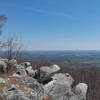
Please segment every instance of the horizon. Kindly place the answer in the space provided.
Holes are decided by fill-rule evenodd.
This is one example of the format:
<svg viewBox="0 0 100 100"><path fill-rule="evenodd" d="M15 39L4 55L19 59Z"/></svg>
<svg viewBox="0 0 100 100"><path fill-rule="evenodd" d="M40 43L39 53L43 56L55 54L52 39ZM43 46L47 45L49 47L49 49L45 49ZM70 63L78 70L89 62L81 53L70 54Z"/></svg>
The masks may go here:
<svg viewBox="0 0 100 100"><path fill-rule="evenodd" d="M26 51L32 52L30 51L35 52L39 52L37 51L43 52L41 51L45 52L43 51L50 51L50 52L54 51L52 52L56 51L60 52L61 51L66 51L64 52L69 51L67 52L72 51L76 51L74 52L80 51L84 51L82 52L87 51L94 51L92 52L96 51L100 52L100 50L21 50L19 51L24 51L28 52ZM7 50L1 50L0 52L5 52ZM15 51L17 50L13 51L13 52L17 52Z"/></svg>
<svg viewBox="0 0 100 100"><path fill-rule="evenodd" d="M99 40L100 34L100 27L99 29L100 23L100 15L99 10L100 12L100 5L99 7L100 1L98 0L71 0L41 0L31 0L27 1L23 0L1 0L0 3L0 14L3 14L8 17L8 20L5 24L3 28L3 33L1 37L0 36L1 40L5 40L10 36L14 36L20 38L23 44L24 44L24 48L25 50L42 51L53 51L60 50L58 51L69 50L79 50L77 51L84 50L100 50L100 38Z"/></svg>

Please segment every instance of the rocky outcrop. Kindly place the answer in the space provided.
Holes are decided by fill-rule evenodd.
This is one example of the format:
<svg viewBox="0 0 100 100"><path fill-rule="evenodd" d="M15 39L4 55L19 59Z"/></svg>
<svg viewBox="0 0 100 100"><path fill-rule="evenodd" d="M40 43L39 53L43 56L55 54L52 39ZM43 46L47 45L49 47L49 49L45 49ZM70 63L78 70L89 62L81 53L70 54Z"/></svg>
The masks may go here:
<svg viewBox="0 0 100 100"><path fill-rule="evenodd" d="M72 89L72 85L74 81L74 80L71 75L70 75L67 73L59 73L60 67L57 65L47 66L43 66L39 68L41 69L33 69L30 63L29 62L25 62L20 64L19 65L15 59L13 59L9 61L6 59L1 59L0 57L0 71L4 71L5 72L4 75L8 74L6 72L8 66L6 66L10 64L14 69L13 73L9 76L3 77L0 78L0 84L4 84L2 88L0 88L0 94L4 100L86 100L86 96L88 85L84 83L80 83L73 88Z"/></svg>

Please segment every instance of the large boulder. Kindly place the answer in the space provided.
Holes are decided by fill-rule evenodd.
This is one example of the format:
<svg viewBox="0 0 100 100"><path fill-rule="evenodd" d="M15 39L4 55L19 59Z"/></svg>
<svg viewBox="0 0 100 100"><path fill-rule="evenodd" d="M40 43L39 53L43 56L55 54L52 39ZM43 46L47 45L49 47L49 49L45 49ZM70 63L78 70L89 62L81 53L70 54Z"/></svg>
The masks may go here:
<svg viewBox="0 0 100 100"><path fill-rule="evenodd" d="M50 83L44 85L44 90L45 92L43 93L48 94L48 93L50 94L49 97L50 100L86 100L86 95L88 86L86 86L88 85L84 83L80 83L77 85L76 86L73 90L72 87L71 87L74 80L73 79L68 73L57 73L59 74L55 74L52 78L53 78L53 80L49 82Z"/></svg>
<svg viewBox="0 0 100 100"><path fill-rule="evenodd" d="M76 96L73 92L69 91L71 92L66 91L65 93L63 92L57 93L57 95L52 94L50 95L50 99L48 100L82 100L80 99L79 99L77 95ZM58 96L58 94L59 94L59 95Z"/></svg>
<svg viewBox="0 0 100 100"><path fill-rule="evenodd" d="M53 79L51 77L60 70L60 67L57 65L53 65L51 66L42 66L39 70L37 75L39 76L38 79L39 82L44 84L49 82L49 81Z"/></svg>
<svg viewBox="0 0 100 100"><path fill-rule="evenodd" d="M66 85L66 87L71 88L72 83L73 85L74 79L71 77L72 76L67 73L58 73L53 76L52 77L53 80L56 80L56 84L62 85Z"/></svg>
<svg viewBox="0 0 100 100"><path fill-rule="evenodd" d="M72 89L71 88L71 86L74 81L72 77L67 73L63 74L64 73L59 73L55 74L53 77L52 75L52 80L46 84L44 86L44 90L48 92L53 91L51 90L56 91L58 88L60 93L60 88L59 90L60 86L64 88L61 89L65 89L63 91L67 89L68 90Z"/></svg>
<svg viewBox="0 0 100 100"><path fill-rule="evenodd" d="M68 73L62 74L64 73L58 73L53 76L52 77L52 81L51 81L48 83L44 85L45 94L50 93L50 98L53 98L50 100L60 100L60 97L61 98L65 96L65 94L70 93L71 95L71 86L74 80L73 79ZM64 100L63 99L61 99L61 100ZM66 100L68 99L64 99L65 100ZM76 98L75 100L77 100Z"/></svg>
<svg viewBox="0 0 100 100"><path fill-rule="evenodd" d="M60 67L57 65L53 65L51 66L47 67L49 66L44 66L40 68L40 70L47 73L47 74L51 74L56 72L60 70Z"/></svg>
<svg viewBox="0 0 100 100"><path fill-rule="evenodd" d="M88 86L86 85L88 84L83 83L79 83L78 86L77 84L73 90L72 87L71 87L73 83L74 80L73 79L68 73L63 73L65 74L61 73L57 73L59 74L55 74L52 78L54 79L52 81L45 85L44 84L44 89L47 95L47 93L50 93L50 100L86 100L86 95Z"/></svg>
<svg viewBox="0 0 100 100"><path fill-rule="evenodd" d="M80 97L80 100L86 100L86 95L88 87L88 85L84 83L80 83L77 85L76 86L74 89L74 93L78 96L79 99Z"/></svg>

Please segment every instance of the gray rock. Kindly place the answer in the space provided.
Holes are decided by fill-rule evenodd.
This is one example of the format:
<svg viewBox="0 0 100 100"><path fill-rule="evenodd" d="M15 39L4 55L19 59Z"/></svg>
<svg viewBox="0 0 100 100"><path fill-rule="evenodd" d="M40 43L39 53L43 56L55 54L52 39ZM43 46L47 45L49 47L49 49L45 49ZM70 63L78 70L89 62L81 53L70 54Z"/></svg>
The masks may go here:
<svg viewBox="0 0 100 100"><path fill-rule="evenodd" d="M37 80L31 77L25 76L27 77L22 78L21 81L22 83L28 85L26 84L35 83L36 85L37 81Z"/></svg>
<svg viewBox="0 0 100 100"><path fill-rule="evenodd" d="M72 77L67 73L59 73L55 74L53 77L52 75L53 80L48 83L49 84L44 85L45 94L51 93L50 94L50 98L48 99L53 100L83 100L79 97L81 96L78 96L78 94L75 94L71 89L71 85L72 85L74 81ZM82 99L84 100L86 99Z"/></svg>
<svg viewBox="0 0 100 100"><path fill-rule="evenodd" d="M27 76L26 70L24 69L19 69L15 74L14 72L13 76Z"/></svg>
<svg viewBox="0 0 100 100"><path fill-rule="evenodd" d="M12 60L9 60L9 64L12 65L18 64L16 63L18 62L14 59L10 59Z"/></svg>
<svg viewBox="0 0 100 100"><path fill-rule="evenodd" d="M26 68L30 66L31 66L30 62L25 62L20 64L23 66L25 67L23 68Z"/></svg>
<svg viewBox="0 0 100 100"><path fill-rule="evenodd" d="M47 73L47 74L51 74L56 72L60 70L60 67L57 65L53 65L51 66L47 67L49 66L44 66L40 68L40 70Z"/></svg>
<svg viewBox="0 0 100 100"><path fill-rule="evenodd" d="M0 60L6 63L8 63L8 59L6 58L1 58L0 56Z"/></svg>
<svg viewBox="0 0 100 100"><path fill-rule="evenodd" d="M36 79L29 77L25 77L21 79L21 82L30 88L33 88L31 89L36 90L41 89L42 85L43 84L38 83Z"/></svg>
<svg viewBox="0 0 100 100"><path fill-rule="evenodd" d="M55 87L56 81L57 80L53 80L48 83L44 85L43 86L45 93L46 94L50 92L50 90L51 92L54 87Z"/></svg>
<svg viewBox="0 0 100 100"><path fill-rule="evenodd" d="M26 68L26 70L29 76L30 74L33 78L34 77L36 72L37 72L37 70L33 70L32 67L33 66L30 66Z"/></svg>
<svg viewBox="0 0 100 100"><path fill-rule="evenodd" d="M56 72L60 70L60 67L57 65L53 65L51 66L47 67L49 66L43 66L40 68L39 75L39 82L44 84L45 83L50 80L51 80L51 78Z"/></svg>
<svg viewBox="0 0 100 100"><path fill-rule="evenodd" d="M71 87L67 87L65 83L63 85L63 81L61 82L62 84L56 83L58 84L55 84L53 88L51 90L50 92L49 90L50 94L50 100L86 100L86 96L87 88L88 87L87 84L83 83L80 83L75 87L73 91L72 92Z"/></svg>
<svg viewBox="0 0 100 100"><path fill-rule="evenodd" d="M69 91L68 90L65 86L58 86L60 87L55 87L55 89L51 92L50 93L50 100L80 100L77 95L76 96L73 92Z"/></svg>
<svg viewBox="0 0 100 100"><path fill-rule="evenodd" d="M49 84L44 85L44 88L45 94L50 93L50 97L51 99L49 100L79 100L77 99L68 99L67 94L71 95L72 93L71 90L71 86L74 80L73 79L68 73L62 74L64 73L59 73L57 74L56 74L53 76L52 77L53 80L48 83ZM76 98L78 98L77 95ZM69 97L72 98L71 96ZM63 99L64 98L66 99Z"/></svg>
<svg viewBox="0 0 100 100"><path fill-rule="evenodd" d="M16 64L15 65L14 63L13 68L16 70L20 69L20 65Z"/></svg>
<svg viewBox="0 0 100 100"><path fill-rule="evenodd" d="M76 86L74 89L74 93L81 99L79 100L86 100L86 95L88 87L88 85L84 83L80 83L77 85Z"/></svg>
<svg viewBox="0 0 100 100"><path fill-rule="evenodd" d="M23 70L21 69L25 70L25 67L20 64L14 64L13 67L15 70Z"/></svg>
<svg viewBox="0 0 100 100"><path fill-rule="evenodd" d="M15 73L11 76L16 77L23 77L20 75Z"/></svg>
<svg viewBox="0 0 100 100"><path fill-rule="evenodd" d="M0 72L5 72L6 74L7 68L7 63L3 62L5 61L0 60Z"/></svg>
<svg viewBox="0 0 100 100"><path fill-rule="evenodd" d="M2 92L2 96L4 99L5 100L32 100L28 97L29 96L22 91L17 89L18 88L14 85L10 85L10 86L3 88Z"/></svg>
<svg viewBox="0 0 100 100"><path fill-rule="evenodd" d="M0 84L2 84L6 83L4 79L2 78L0 78Z"/></svg>
<svg viewBox="0 0 100 100"><path fill-rule="evenodd" d="M44 94L44 92L43 85L37 82L37 80L33 78L29 77L23 77L25 78L21 79L21 82L29 88L31 89L34 97L37 98L38 95L38 98L42 98L43 98ZM39 99L40 100L42 99Z"/></svg>
<svg viewBox="0 0 100 100"><path fill-rule="evenodd" d="M29 62L25 62L21 64L18 65L16 60L14 59L13 59L9 61L9 64L14 65L12 66L16 69L17 73L14 73L13 76L21 77L21 82L29 92L30 93L26 93L18 88L20 86L16 85L13 85L13 84L3 88L1 94L4 99L5 100L43 100L43 98L47 96L48 92L50 94L49 96L49 100L86 100L86 96L88 85L84 83L80 83L73 89L72 90L72 85L74 81L74 79L67 73L57 73L60 69L61 68L57 65L53 65L48 67L49 66L43 66L37 71L38 70L33 70L31 64ZM8 62L4 59L0 58L0 71L2 71L6 72ZM0 84L5 83L5 80L2 78L0 78ZM27 76L27 74L31 76L33 77ZM37 75L38 77L35 76Z"/></svg>
<svg viewBox="0 0 100 100"><path fill-rule="evenodd" d="M66 87L71 88L72 83L73 85L74 79L67 73L59 73L55 74L53 77L52 75L53 80L56 80L56 84L62 85L66 85Z"/></svg>
<svg viewBox="0 0 100 100"><path fill-rule="evenodd" d="M19 65L18 65L16 60L15 59L11 59L10 61L9 59L9 64L12 68L13 67L14 70L16 71L19 67Z"/></svg>

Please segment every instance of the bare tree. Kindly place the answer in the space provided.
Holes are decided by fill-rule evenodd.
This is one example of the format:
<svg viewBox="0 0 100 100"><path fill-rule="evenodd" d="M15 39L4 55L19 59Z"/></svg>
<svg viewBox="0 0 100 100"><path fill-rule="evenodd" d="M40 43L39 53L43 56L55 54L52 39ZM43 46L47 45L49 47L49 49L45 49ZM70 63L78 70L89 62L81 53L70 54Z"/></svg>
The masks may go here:
<svg viewBox="0 0 100 100"><path fill-rule="evenodd" d="M0 15L0 33L1 35L2 31L1 29L4 24L7 20L7 17L3 15Z"/></svg>
<svg viewBox="0 0 100 100"><path fill-rule="evenodd" d="M23 46L20 40L16 39L13 37L9 37L6 43L6 52L8 60L15 59L19 60L21 56L21 51Z"/></svg>
<svg viewBox="0 0 100 100"><path fill-rule="evenodd" d="M0 36L2 32L2 28L4 24L7 20L7 17L3 15L0 15ZM5 47L6 44L2 41L0 41L0 49L4 47Z"/></svg>
<svg viewBox="0 0 100 100"><path fill-rule="evenodd" d="M0 14L0 36L2 32L2 28L4 24L7 20L7 17L3 15ZM0 50L2 50L6 45L6 43L4 41L0 40Z"/></svg>
<svg viewBox="0 0 100 100"><path fill-rule="evenodd" d="M22 54L21 55L22 46L21 42L17 39L16 39L13 37L9 37L7 41L6 42L5 52L7 53L5 53L8 60L8 61L12 59L16 59L18 62L21 58ZM13 66L9 63L8 62L7 72L11 71L12 69L13 71L12 67Z"/></svg>

